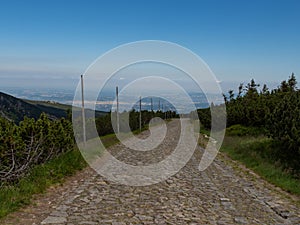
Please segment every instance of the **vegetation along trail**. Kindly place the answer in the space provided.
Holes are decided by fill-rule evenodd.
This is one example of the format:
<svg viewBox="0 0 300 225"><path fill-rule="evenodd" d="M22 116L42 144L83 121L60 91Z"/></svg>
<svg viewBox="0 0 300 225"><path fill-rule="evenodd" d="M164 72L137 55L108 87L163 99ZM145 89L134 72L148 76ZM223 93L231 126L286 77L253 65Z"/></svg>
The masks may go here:
<svg viewBox="0 0 300 225"><path fill-rule="evenodd" d="M290 195L269 184L251 172L221 154L215 160L205 172L198 172L198 166L204 149L199 146L186 166L177 174L165 181L150 186L136 187L121 185L109 182L89 168L79 172L74 176L70 178L61 186L53 187L45 194L37 197L32 205L10 215L0 223L5 224L106 224L300 224L300 209L297 203L297 198ZM179 131L179 120L174 120L168 123L167 136L162 144L155 149L156 160L160 160L170 153L177 142ZM110 147L111 154L117 154L119 159L126 162L147 164L153 162L153 155L137 151L129 152L120 143ZM145 131L138 135L143 138L147 136L149 131Z"/></svg>

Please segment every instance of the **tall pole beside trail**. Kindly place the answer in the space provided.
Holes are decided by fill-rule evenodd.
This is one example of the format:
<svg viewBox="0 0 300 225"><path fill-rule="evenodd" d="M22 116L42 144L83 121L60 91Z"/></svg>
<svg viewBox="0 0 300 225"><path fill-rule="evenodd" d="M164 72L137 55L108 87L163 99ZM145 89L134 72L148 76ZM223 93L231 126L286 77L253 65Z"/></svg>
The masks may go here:
<svg viewBox="0 0 300 225"><path fill-rule="evenodd" d="M83 75L81 75L81 93L82 97L81 95L82 99L82 118L83 134L83 142L85 146L86 143L86 131L85 116L85 112L84 97L84 88Z"/></svg>
<svg viewBox="0 0 300 225"><path fill-rule="evenodd" d="M118 86L116 86L116 92L117 106L116 116L117 124L117 133L119 133L119 101L118 94L119 96L118 90Z"/></svg>
<svg viewBox="0 0 300 225"><path fill-rule="evenodd" d="M153 98L151 98L151 120L153 117Z"/></svg>
<svg viewBox="0 0 300 225"><path fill-rule="evenodd" d="M141 95L140 97L139 106L140 110L139 117L139 124L140 132L142 129L142 112L141 108L142 110L141 105Z"/></svg>
<svg viewBox="0 0 300 225"><path fill-rule="evenodd" d="M160 110L160 101L159 99L158 110L159 112Z"/></svg>
<svg viewBox="0 0 300 225"><path fill-rule="evenodd" d="M167 120L167 106L165 106L165 120Z"/></svg>

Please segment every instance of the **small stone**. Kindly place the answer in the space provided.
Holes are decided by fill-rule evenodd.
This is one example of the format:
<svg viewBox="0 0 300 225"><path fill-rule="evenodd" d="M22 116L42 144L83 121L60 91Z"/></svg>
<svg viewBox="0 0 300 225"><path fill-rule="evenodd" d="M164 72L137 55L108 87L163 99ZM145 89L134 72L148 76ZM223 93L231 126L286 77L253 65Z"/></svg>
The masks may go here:
<svg viewBox="0 0 300 225"><path fill-rule="evenodd" d="M95 225L99 223L88 221L83 221L78 223L81 225Z"/></svg>
<svg viewBox="0 0 300 225"><path fill-rule="evenodd" d="M174 181L170 179L166 180L166 183L169 184L175 183L174 182Z"/></svg>
<svg viewBox="0 0 300 225"><path fill-rule="evenodd" d="M45 220L40 223L43 224L52 224L63 223L67 222L66 218L64 217L60 217L48 216Z"/></svg>
<svg viewBox="0 0 300 225"><path fill-rule="evenodd" d="M57 217L66 217L69 215L67 213L62 211L63 212L59 211L55 211L51 213L50 216Z"/></svg>
<svg viewBox="0 0 300 225"><path fill-rule="evenodd" d="M247 224L247 222L245 218L241 217L237 217L233 220L237 223L242 224Z"/></svg>
<svg viewBox="0 0 300 225"><path fill-rule="evenodd" d="M279 212L279 214L282 218L286 219L290 216L290 212L286 210L283 210Z"/></svg>
<svg viewBox="0 0 300 225"><path fill-rule="evenodd" d="M112 225L126 225L126 223L122 222L112 222Z"/></svg>

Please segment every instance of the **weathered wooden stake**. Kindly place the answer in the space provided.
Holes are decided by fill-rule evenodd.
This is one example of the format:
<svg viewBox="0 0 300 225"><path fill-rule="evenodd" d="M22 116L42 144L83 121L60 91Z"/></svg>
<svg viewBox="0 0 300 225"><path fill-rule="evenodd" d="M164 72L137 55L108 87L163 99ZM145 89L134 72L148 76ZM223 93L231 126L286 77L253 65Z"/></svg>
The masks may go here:
<svg viewBox="0 0 300 225"><path fill-rule="evenodd" d="M84 88L83 75L81 75L81 90L82 94L81 92L82 96L81 95L82 99L82 118L83 134L83 142L85 146L86 143L86 132L85 117L85 112L84 97Z"/></svg>
<svg viewBox="0 0 300 225"><path fill-rule="evenodd" d="M139 117L139 126L141 132L142 129L142 112L141 108L142 110L141 105L141 95L140 98L140 103L139 101L140 105L139 103L140 110Z"/></svg>
<svg viewBox="0 0 300 225"><path fill-rule="evenodd" d="M119 95L118 90L118 86L116 86L116 92L117 106L116 114L116 118L117 122L116 120L117 124L117 132L118 134L120 130L119 121L119 104L118 93Z"/></svg>

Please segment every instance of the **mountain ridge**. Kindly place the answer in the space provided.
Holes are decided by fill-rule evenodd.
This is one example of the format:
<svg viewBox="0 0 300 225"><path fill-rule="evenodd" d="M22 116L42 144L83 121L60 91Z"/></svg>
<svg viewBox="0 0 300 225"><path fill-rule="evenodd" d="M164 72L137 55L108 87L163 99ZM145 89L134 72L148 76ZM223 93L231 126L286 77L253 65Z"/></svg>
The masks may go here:
<svg viewBox="0 0 300 225"><path fill-rule="evenodd" d="M23 100L10 95L2 92L0 92L0 112L3 117L7 119L16 123L18 123L23 120L24 116L37 119L43 111L37 107Z"/></svg>
<svg viewBox="0 0 300 225"><path fill-rule="evenodd" d="M38 119L43 112L47 114L51 119L56 119L64 117L67 118L67 111L72 109L72 105L68 105L55 102L47 101L41 101L27 100L21 99L0 91L0 116L5 118L10 121L12 121L18 124L19 122L23 120L25 116L31 118ZM93 111L86 108L86 113L87 117L93 117ZM95 116L97 117L102 116L106 114L105 112L95 111Z"/></svg>

